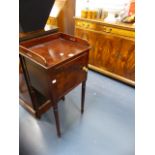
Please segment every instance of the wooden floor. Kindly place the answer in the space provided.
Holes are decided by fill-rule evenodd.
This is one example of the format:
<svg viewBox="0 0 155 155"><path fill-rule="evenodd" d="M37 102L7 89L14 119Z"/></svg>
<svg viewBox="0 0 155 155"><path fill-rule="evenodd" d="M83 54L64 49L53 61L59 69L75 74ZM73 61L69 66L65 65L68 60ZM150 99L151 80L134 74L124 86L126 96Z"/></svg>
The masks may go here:
<svg viewBox="0 0 155 155"><path fill-rule="evenodd" d="M86 91L86 95L85 110L84 115L81 115L80 110L80 103L81 87L79 86L66 96L66 101L60 101L59 105L62 137L58 138L56 134L55 123L52 109L45 113L41 119L42 120L37 120L33 117L20 106L19 132L20 138L20 155L133 155L135 151L134 149L135 139L135 128L134 124L135 116L135 103L134 99L135 95L135 90L131 87L94 72L89 71L87 84Z"/></svg>

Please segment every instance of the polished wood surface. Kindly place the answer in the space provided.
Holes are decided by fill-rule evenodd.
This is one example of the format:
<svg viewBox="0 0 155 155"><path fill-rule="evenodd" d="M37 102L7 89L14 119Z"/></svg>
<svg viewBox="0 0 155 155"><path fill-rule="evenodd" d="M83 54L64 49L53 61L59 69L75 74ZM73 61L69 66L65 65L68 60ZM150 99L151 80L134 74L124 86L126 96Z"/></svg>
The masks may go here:
<svg viewBox="0 0 155 155"><path fill-rule="evenodd" d="M50 75L54 82L55 79L57 84L53 84L53 88L54 90L53 95L57 98L59 99L63 97L72 88L73 88L80 83L86 79L86 73L83 69L83 67L87 67L88 58L88 54L84 53L76 58L64 64L59 67L58 67L54 70L54 74L53 76L53 71Z"/></svg>
<svg viewBox="0 0 155 155"><path fill-rule="evenodd" d="M63 34L59 33L57 33L59 34L46 36L46 39L44 38L37 40L39 39L34 39L34 40L30 42L31 41L22 42L20 45L20 50L24 52L23 53L34 59L41 59L42 65L45 65L46 67L50 67L55 65L70 58L83 52L88 46L89 45L85 42L80 41L80 40L70 36L69 37Z"/></svg>
<svg viewBox="0 0 155 155"><path fill-rule="evenodd" d="M82 87L81 112L83 112L84 106L85 86L85 82L87 78L87 71L89 48L90 50L89 44L85 41L75 37L60 33L52 35L48 35L26 41L20 43L20 56L21 60L22 68L24 68L24 76L26 76L26 79L32 101L33 106L32 107L35 111L37 117L40 118L41 114L48 110L50 107L54 107L54 113L56 122L57 132L58 137L61 135L59 121L58 110L58 106L57 104L59 100L63 99L65 95L82 82ZM41 94L38 96L43 96L46 100L46 102L39 104L37 94ZM45 61L42 61L42 56Z"/></svg>
<svg viewBox="0 0 155 155"><path fill-rule="evenodd" d="M84 23L83 18L80 22L79 18L77 19L76 20L76 24L75 35L79 37L88 41L92 47L89 54L89 68L104 74L113 78L115 78L121 81L131 85L134 85L135 77L135 49L134 32L132 27L129 28L129 26L124 28L123 30L118 28L122 27L122 25L119 27L115 25L114 28L112 24L108 24L111 26L109 27L103 23L101 25L97 25L97 23L91 22L87 23L87 19Z"/></svg>

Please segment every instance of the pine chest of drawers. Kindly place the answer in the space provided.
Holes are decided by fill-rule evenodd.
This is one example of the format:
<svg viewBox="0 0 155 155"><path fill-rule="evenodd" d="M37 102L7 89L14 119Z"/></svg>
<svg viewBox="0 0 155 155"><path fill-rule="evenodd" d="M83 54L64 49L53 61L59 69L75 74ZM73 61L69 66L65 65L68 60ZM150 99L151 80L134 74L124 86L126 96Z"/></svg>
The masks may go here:
<svg viewBox="0 0 155 155"><path fill-rule="evenodd" d="M135 84L135 40L134 38L135 34L134 25L121 23L108 23L100 20L96 20L80 18L75 18L75 36L76 36L88 41L92 47L89 53L89 68L96 71L108 76L116 79L131 85L134 86Z"/></svg>

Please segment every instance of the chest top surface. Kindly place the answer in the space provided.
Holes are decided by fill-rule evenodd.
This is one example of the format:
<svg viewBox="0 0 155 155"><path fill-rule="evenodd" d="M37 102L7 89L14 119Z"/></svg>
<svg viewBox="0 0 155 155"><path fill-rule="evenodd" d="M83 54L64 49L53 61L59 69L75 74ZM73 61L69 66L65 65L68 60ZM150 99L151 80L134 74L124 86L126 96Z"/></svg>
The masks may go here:
<svg viewBox="0 0 155 155"><path fill-rule="evenodd" d="M22 43L20 45L20 52L25 54L32 59L36 60L38 62L47 67L51 67L57 64L67 60L80 54L88 50L89 48L89 46L87 42L75 37L59 33L60 34L52 35L48 35L48 36L30 40Z"/></svg>

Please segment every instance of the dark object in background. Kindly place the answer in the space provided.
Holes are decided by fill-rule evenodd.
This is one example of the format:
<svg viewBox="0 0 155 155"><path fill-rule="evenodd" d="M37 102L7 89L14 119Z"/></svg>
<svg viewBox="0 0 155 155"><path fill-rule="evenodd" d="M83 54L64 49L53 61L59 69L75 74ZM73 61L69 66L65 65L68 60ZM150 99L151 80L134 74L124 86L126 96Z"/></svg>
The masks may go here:
<svg viewBox="0 0 155 155"><path fill-rule="evenodd" d="M48 18L51 10L54 3L54 0L19 0L19 16L20 32L29 32L43 29Z"/></svg>

